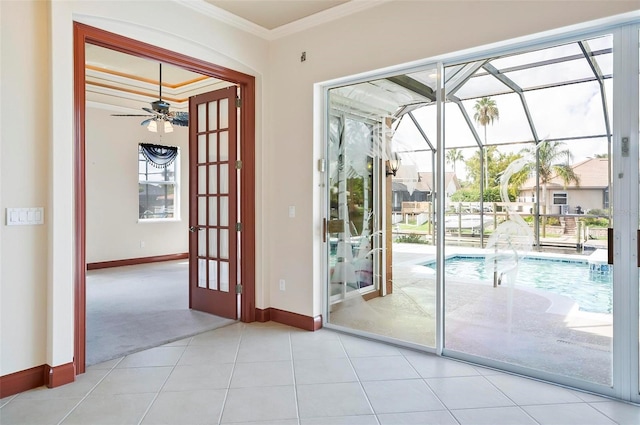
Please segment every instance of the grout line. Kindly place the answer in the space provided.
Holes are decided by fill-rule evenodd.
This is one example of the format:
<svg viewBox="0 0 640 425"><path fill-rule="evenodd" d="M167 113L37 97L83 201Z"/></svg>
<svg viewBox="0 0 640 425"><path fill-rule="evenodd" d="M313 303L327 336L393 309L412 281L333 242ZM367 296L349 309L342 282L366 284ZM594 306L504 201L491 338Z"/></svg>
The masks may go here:
<svg viewBox="0 0 640 425"><path fill-rule="evenodd" d="M301 418L300 417L299 407L299 403L297 395L297 384L295 372L295 366L294 368L295 361L294 357L291 337L291 333L289 330L288 334L289 340L289 345L291 360L291 365L293 384L294 399L296 411L297 424L300 425Z"/></svg>
<svg viewBox="0 0 640 425"><path fill-rule="evenodd" d="M162 390L171 376L185 352L188 346L189 345L185 345L180 356L176 361L176 363L172 366L171 370L160 387L147 407L145 411L138 422L138 425L140 425L148 413L159 396Z"/></svg>
<svg viewBox="0 0 640 425"><path fill-rule="evenodd" d="M350 356L344 346L341 335L338 335L338 339L343 350L346 356L348 362L351 367L355 377L356 377L358 385L360 386L361 390L364 395L368 405L370 407L371 411L375 418L377 425L381 425L380 421L378 417L377 413L373 407L368 395L353 364Z"/></svg>
<svg viewBox="0 0 640 425"><path fill-rule="evenodd" d="M237 342L237 346L231 371L225 392L218 420L216 423L221 424L224 412L231 387L231 385L235 371L239 353L239 350L242 343L244 334L247 328L246 324L241 324L242 327L239 340Z"/></svg>
<svg viewBox="0 0 640 425"><path fill-rule="evenodd" d="M122 357L105 373L103 377L99 379L97 383L92 387L87 392L67 413L58 423L58 425L62 424L80 405L81 403L85 401L88 397L95 389L99 385L105 380L107 376L109 376L112 371L116 369L116 367L125 359ZM100 370L106 370L104 369L97 369Z"/></svg>
<svg viewBox="0 0 640 425"><path fill-rule="evenodd" d="M409 360L405 354L403 350L399 350L401 355L404 359L417 374L420 380L422 380L429 390L437 400L441 403L444 408L449 414L456 422L456 423L461 424L460 422L453 413L443 401L429 384L427 380L428 378L423 377L420 373L415 367ZM431 355L431 353L425 353L417 353L426 357ZM443 378L451 378L449 375ZM436 360L438 361L442 358L438 358Z"/></svg>

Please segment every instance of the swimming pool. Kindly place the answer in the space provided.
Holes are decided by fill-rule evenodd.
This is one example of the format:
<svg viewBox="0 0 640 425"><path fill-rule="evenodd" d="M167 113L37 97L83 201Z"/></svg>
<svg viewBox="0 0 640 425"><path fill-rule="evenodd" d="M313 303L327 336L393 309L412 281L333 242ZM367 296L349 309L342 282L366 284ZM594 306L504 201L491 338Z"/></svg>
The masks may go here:
<svg viewBox="0 0 640 425"><path fill-rule="evenodd" d="M612 285L611 276L592 275L589 269L589 265L586 261L572 260L561 260L538 258L531 257L520 260L516 285L535 288L566 296L574 300L579 306L580 310L599 313L612 313ZM445 276L453 276L459 279L464 279L493 282L493 271L491 267L485 269L485 256L472 256L456 255L445 260ZM422 265L435 269L435 262L430 262Z"/></svg>

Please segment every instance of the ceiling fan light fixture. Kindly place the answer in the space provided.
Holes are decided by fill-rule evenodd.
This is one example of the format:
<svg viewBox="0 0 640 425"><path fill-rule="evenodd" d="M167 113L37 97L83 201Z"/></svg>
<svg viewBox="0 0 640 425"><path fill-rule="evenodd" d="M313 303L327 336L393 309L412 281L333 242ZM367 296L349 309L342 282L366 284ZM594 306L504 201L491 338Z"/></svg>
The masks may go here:
<svg viewBox="0 0 640 425"><path fill-rule="evenodd" d="M165 121L164 124L164 132L166 133L170 133L174 131L172 124L168 121Z"/></svg>
<svg viewBox="0 0 640 425"><path fill-rule="evenodd" d="M151 120L148 125L147 128L149 131L153 132L157 132L157 124L155 120Z"/></svg>

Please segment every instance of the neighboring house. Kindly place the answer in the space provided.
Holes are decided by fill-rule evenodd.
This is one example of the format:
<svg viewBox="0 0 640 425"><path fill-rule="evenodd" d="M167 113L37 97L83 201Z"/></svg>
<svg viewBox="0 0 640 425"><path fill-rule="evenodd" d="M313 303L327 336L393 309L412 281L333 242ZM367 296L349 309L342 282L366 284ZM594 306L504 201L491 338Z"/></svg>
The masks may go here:
<svg viewBox="0 0 640 425"><path fill-rule="evenodd" d="M435 177L432 172L417 172L413 166L400 166L396 174L392 179L392 211L397 212L401 212L403 202L432 202L434 193ZM455 192L461 188L460 184L456 176L453 172L445 172L445 209L448 205L451 197Z"/></svg>
<svg viewBox="0 0 640 425"><path fill-rule="evenodd" d="M590 158L573 166L573 170L579 179L579 185L572 182L565 185L564 181L558 176L553 177L547 185L546 192L546 199L542 199L542 203L547 205L546 214L568 214L583 213L595 209L607 209L609 205L609 187L608 183L609 177L609 158ZM529 178L520 189L519 202L535 202L536 184L535 178ZM540 196L545 196L541 183Z"/></svg>

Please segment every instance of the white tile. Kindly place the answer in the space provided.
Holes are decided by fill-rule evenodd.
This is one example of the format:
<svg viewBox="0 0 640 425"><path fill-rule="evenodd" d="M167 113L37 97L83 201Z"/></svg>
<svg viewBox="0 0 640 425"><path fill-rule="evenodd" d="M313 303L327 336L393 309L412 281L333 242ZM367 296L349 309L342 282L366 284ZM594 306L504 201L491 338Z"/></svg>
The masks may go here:
<svg viewBox="0 0 640 425"><path fill-rule="evenodd" d="M478 408L485 407L503 407L515 405L510 400L483 377L478 376L476 377L465 377L435 378L425 379L428 384L444 404L450 409Z"/></svg>
<svg viewBox="0 0 640 425"><path fill-rule="evenodd" d="M222 423L230 422L271 421L289 419L295 419L297 416L296 411L295 392L294 386L278 386L271 387L233 388L229 390L226 402L223 410Z"/></svg>
<svg viewBox="0 0 640 425"><path fill-rule="evenodd" d="M171 425L180 424L198 424L202 425L211 424L218 424L225 396L226 390L199 390L197 391L171 392L162 393L158 395L141 423L146 425L161 424Z"/></svg>
<svg viewBox="0 0 640 425"><path fill-rule="evenodd" d="M162 346L149 349L128 355L120 362L117 364L116 368L146 367L165 366L175 366L185 350L185 347L166 347Z"/></svg>
<svg viewBox="0 0 640 425"><path fill-rule="evenodd" d="M219 330L212 330L193 336L190 341L189 345L238 345L240 341L241 337L241 333L239 331L231 332L222 332Z"/></svg>
<svg viewBox="0 0 640 425"><path fill-rule="evenodd" d="M509 398L519 405L554 404L581 402L583 401L569 390L553 385L515 376L505 375L496 375L486 376L486 378L502 391Z"/></svg>
<svg viewBox="0 0 640 425"><path fill-rule="evenodd" d="M151 393L145 393L143 394L96 395L90 395L61 423L64 425L84 425L88 424L97 425L134 424L140 421L154 398L155 394Z"/></svg>
<svg viewBox="0 0 640 425"><path fill-rule="evenodd" d="M341 335L340 338L345 349L349 357L365 357L388 356L398 356L402 355L398 348L390 345L372 341L363 338L359 338L351 336Z"/></svg>
<svg viewBox="0 0 640 425"><path fill-rule="evenodd" d="M281 361L277 362L265 362L237 363L234 369L230 388L252 387L261 387L286 385L290 386L294 384L293 373L293 367L291 361Z"/></svg>
<svg viewBox="0 0 640 425"><path fill-rule="evenodd" d="M190 345L185 350L177 364L180 365L203 365L208 364L231 363L235 362L237 350L237 346L194 346Z"/></svg>
<svg viewBox="0 0 640 425"><path fill-rule="evenodd" d="M171 367L152 367L148 368L134 368L114 369L96 386L91 395L118 394L128 394L139 393L158 392L168 377L172 369Z"/></svg>
<svg viewBox="0 0 640 425"><path fill-rule="evenodd" d="M325 384L297 385L297 393L300 418L339 417L339 416L366 415L374 414L359 383L331 383Z"/></svg>
<svg viewBox="0 0 640 425"><path fill-rule="evenodd" d="M162 389L163 392L176 391L207 390L208 389L223 389L228 388L233 367L233 363L224 363L222 364L188 365L178 366L174 368Z"/></svg>
<svg viewBox="0 0 640 425"><path fill-rule="evenodd" d="M299 425L298 419L288 419L284 420L280 419L281 420L269 421L271 420L266 421L234 422L221 422L221 425Z"/></svg>
<svg viewBox="0 0 640 425"><path fill-rule="evenodd" d="M334 358L346 358L347 355L341 342L336 338L331 339L305 340L292 340L292 350L294 359L311 359Z"/></svg>
<svg viewBox="0 0 640 425"><path fill-rule="evenodd" d="M575 403L573 404L539 405L535 406L523 406L522 408L537 421L540 425L555 425L559 424L566 425L613 425L616 423L586 403Z"/></svg>
<svg viewBox="0 0 640 425"><path fill-rule="evenodd" d="M640 406L633 405L621 402L613 401L604 402L590 403L592 406L613 420L621 425L636 425L640 424Z"/></svg>
<svg viewBox="0 0 640 425"><path fill-rule="evenodd" d="M394 413L388 414L378 414L377 416L381 425L460 425L451 414L448 410L438 410L437 411L417 412Z"/></svg>
<svg viewBox="0 0 640 425"><path fill-rule="evenodd" d="M472 409L452 410L451 412L461 425L493 425L497 424L506 425L537 425L536 421L532 419L529 415L520 408L515 407L500 407L490 408Z"/></svg>
<svg viewBox="0 0 640 425"><path fill-rule="evenodd" d="M22 400L14 398L0 409L0 423L4 425L46 425L59 423L78 403L82 399L78 398L48 399L26 399Z"/></svg>
<svg viewBox="0 0 640 425"><path fill-rule="evenodd" d="M375 415L361 415L359 416L352 416L330 417L316 418L300 419L300 425L379 425Z"/></svg>
<svg viewBox="0 0 640 425"><path fill-rule="evenodd" d="M347 358L327 358L323 359L311 359L295 360L294 365L296 385L307 384L330 383L353 382L358 380L353 368L351 364Z"/></svg>
<svg viewBox="0 0 640 425"><path fill-rule="evenodd" d="M399 379L406 379L421 378L415 370L403 356L389 356L385 357L356 357L351 360L360 381L386 380Z"/></svg>
<svg viewBox="0 0 640 425"><path fill-rule="evenodd" d="M237 362L261 362L278 361L291 360L291 348L288 338L245 339L243 336L238 353Z"/></svg>
<svg viewBox="0 0 640 425"><path fill-rule="evenodd" d="M477 369L467 364L453 360L445 359L434 355L426 354L418 354L414 355L407 355L406 358L408 362L412 365L423 378L453 377L458 376L478 376L479 373Z"/></svg>
<svg viewBox="0 0 640 425"><path fill-rule="evenodd" d="M372 405L374 410L377 414L386 413L416 412L434 410L444 410L445 408L422 379L413 379L411 380L375 381L363 383L366 394Z"/></svg>

